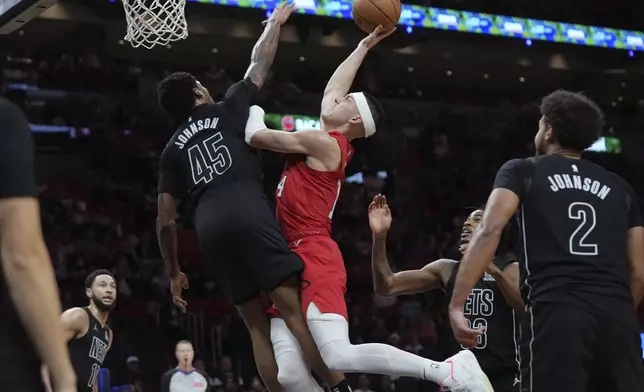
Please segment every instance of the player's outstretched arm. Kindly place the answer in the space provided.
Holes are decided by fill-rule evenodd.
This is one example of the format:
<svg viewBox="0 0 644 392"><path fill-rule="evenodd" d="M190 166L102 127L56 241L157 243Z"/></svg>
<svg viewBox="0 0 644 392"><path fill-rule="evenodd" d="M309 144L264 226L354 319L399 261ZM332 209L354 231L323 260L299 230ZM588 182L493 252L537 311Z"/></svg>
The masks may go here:
<svg viewBox="0 0 644 392"><path fill-rule="evenodd" d="M279 5L273 12L269 18L265 23L265 29L252 50L250 65L244 77L249 79L260 89L265 82L270 68L274 60L280 36L281 25L285 23L295 9L295 3L289 5L286 2Z"/></svg>
<svg viewBox="0 0 644 392"><path fill-rule="evenodd" d="M322 118L331 111L338 101L342 99L348 93L355 78L356 74L368 52L371 48L384 38L392 34L396 30L393 29L381 34L382 26L378 26L371 34L363 39L356 48L345 61L340 64L327 83L321 105L321 116Z"/></svg>
<svg viewBox="0 0 644 392"><path fill-rule="evenodd" d="M519 283L519 267L517 262L513 262L508 265L502 270L492 263L488 267L488 272L495 280L503 294L508 304L516 311L521 312L525 312L525 306L520 292Z"/></svg>
<svg viewBox="0 0 644 392"><path fill-rule="evenodd" d="M326 157L332 155L338 148L337 142L325 132L317 130L292 132L288 132L269 129L263 121L264 111L261 107L254 105L250 109L245 131L245 140L252 148L262 149L289 154L299 154L313 157L322 160Z"/></svg>
<svg viewBox="0 0 644 392"><path fill-rule="evenodd" d="M373 237L372 252L372 268L374 291L378 294L386 296L394 296L402 294L408 294L419 293L443 286L453 268L456 262L452 260L442 259L431 263L419 270L412 270L393 273L387 260L386 243L387 234L391 224L392 218L385 196L379 194L374 197L372 202L369 206L369 222Z"/></svg>

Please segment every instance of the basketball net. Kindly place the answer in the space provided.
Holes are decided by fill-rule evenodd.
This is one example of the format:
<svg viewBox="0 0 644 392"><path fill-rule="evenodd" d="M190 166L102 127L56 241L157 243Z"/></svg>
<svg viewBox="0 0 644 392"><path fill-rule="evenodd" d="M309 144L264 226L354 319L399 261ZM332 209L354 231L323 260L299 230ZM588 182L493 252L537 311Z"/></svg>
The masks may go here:
<svg viewBox="0 0 644 392"><path fill-rule="evenodd" d="M129 42L134 47L140 46L150 49L156 45L160 45L164 46L174 41L188 38L187 24L185 17L185 6L186 0L122 0L126 18L127 26L127 32L124 39Z"/></svg>

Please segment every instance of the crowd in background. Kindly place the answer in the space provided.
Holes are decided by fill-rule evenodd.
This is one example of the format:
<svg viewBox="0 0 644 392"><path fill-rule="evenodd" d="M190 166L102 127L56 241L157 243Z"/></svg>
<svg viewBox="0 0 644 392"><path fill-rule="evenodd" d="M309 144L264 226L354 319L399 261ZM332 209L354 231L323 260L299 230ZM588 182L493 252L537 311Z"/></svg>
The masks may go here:
<svg viewBox="0 0 644 392"><path fill-rule="evenodd" d="M189 278L188 315L180 315L169 300L169 281L158 251L155 235L157 155L173 131L173 124L156 109L154 86L168 70L158 66L124 61L107 61L94 54L47 56L21 53L5 57L1 78L4 93L26 110L31 123L71 128L64 134L36 134L44 232L60 285L63 307L85 305L83 278L96 267L113 270L118 282L118 304L110 321L116 336L107 360L112 385L129 385L136 391L155 391L161 374L173 365L174 344L185 337L193 341L197 355L195 366L209 374L212 392L263 391L254 368L251 348L242 322L220 293L215 279L200 253L187 218L179 234L180 262ZM333 235L340 245L348 272L348 300L352 343L383 342L439 361L449 356L456 347L445 314L446 299L441 291L397 298L386 298L373 294L370 265L371 239L366 216L368 202L378 192L386 193L395 218L388 242L389 260L395 270L418 268L440 257L458 258L457 241L462 223L472 209L484 203L498 167L507 159L533 155L532 138L537 129L538 113L536 103L522 107L505 102L476 106L410 101L418 96L412 91L382 90L374 95L385 97L386 128L372 140L356 142L357 153L348 169L348 174L363 173L362 181L345 184L334 215ZM267 111L278 113L315 113L319 105L319 94L325 82L324 75L308 75L304 78L275 74L259 96ZM357 375L350 378L356 392L437 391L433 384L403 378ZM216 100L234 80L237 74L215 66L194 71ZM642 180L625 156L595 155L591 157L629 179L641 196ZM283 163L281 155L265 153L266 191L272 195ZM370 81L360 81L371 90Z"/></svg>

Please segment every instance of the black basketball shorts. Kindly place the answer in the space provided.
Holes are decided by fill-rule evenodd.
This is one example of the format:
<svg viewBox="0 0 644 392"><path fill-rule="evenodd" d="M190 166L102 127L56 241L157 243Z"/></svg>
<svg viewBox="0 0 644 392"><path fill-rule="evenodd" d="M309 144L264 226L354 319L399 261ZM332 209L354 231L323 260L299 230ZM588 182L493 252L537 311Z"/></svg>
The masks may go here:
<svg viewBox="0 0 644 392"><path fill-rule="evenodd" d="M264 196L254 194L242 196L243 194L235 191L235 195L226 194L201 200L196 211L195 222L199 243L207 261L214 270L216 280L224 293L234 305L239 305L258 297L262 291L267 292L276 288L292 276L302 274L303 264L299 257L290 251L267 200Z"/></svg>
<svg viewBox="0 0 644 392"><path fill-rule="evenodd" d="M593 391L630 392L644 385L644 368L642 364L642 353L637 321L633 305L625 301L614 300L604 304L597 303L598 307L594 309L558 303L537 303L530 307L522 325L521 360L522 373L521 392L584 392Z"/></svg>
<svg viewBox="0 0 644 392"><path fill-rule="evenodd" d="M488 378L493 387L495 392L520 392L520 379L519 375L516 370L511 371L507 371L496 373L487 373Z"/></svg>

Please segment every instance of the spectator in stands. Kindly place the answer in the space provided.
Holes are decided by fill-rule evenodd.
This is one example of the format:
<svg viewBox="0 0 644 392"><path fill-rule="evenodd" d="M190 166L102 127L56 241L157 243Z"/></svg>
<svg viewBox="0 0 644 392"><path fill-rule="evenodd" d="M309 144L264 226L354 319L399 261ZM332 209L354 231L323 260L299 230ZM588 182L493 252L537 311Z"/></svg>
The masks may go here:
<svg viewBox="0 0 644 392"><path fill-rule="evenodd" d="M358 377L357 385L357 389L354 390L354 392L374 392L369 387L369 379L367 375L365 374L360 374Z"/></svg>
<svg viewBox="0 0 644 392"><path fill-rule="evenodd" d="M379 378L380 383L376 389L376 392L394 392L396 391L395 384L394 384L389 376L384 375Z"/></svg>

